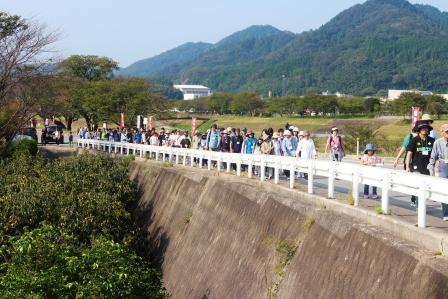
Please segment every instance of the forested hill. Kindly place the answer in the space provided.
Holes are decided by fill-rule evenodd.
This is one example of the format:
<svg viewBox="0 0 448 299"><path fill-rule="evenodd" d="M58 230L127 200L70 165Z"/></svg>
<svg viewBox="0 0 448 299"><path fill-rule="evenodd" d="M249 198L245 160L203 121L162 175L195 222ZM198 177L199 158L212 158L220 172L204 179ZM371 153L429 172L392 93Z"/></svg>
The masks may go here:
<svg viewBox="0 0 448 299"><path fill-rule="evenodd" d="M287 94L299 94L329 90L362 95L383 92L388 89L407 89L411 88L448 92L448 14L428 5L414 5L404 0L370 0L364 3L356 5L342 12L317 30L296 34L276 29L271 26L254 26L234 34L211 46L195 57L179 63L175 57L165 65L161 65L155 70L151 65L141 66L150 77L162 77L178 82L194 83L207 85L215 90L232 91L250 90L265 94L270 90L279 95L283 88ZM125 70L127 75L143 75Z"/></svg>

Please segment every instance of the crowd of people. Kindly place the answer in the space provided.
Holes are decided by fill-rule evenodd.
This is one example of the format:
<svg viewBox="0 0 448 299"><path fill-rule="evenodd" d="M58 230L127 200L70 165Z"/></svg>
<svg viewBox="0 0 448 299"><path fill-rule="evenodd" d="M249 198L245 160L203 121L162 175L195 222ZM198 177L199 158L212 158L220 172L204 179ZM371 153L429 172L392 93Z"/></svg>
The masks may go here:
<svg viewBox="0 0 448 299"><path fill-rule="evenodd" d="M297 127L286 124L285 128L281 128L274 132L273 128L265 128L258 137L253 130L242 128L219 128L215 123L207 132L201 133L197 131L191 136L188 131L157 129L144 130L120 128L112 129L101 129L91 132L86 128L79 129L78 137L82 139L95 139L130 143L183 148L250 155L257 154L293 157L301 159L317 159L316 147L309 131L301 130ZM437 135L432 126L433 120L429 115L424 115L421 119L404 139L398 155L395 160L395 168L403 154L405 154L403 162L405 171L429 175L435 175L434 169L438 169L439 177L448 178L448 124L443 125L441 129L442 137L436 141ZM326 141L324 155L328 154L333 161L341 162L345 155L343 140L337 127L333 127ZM377 156L377 150L374 144L367 144L364 151L364 155L359 162L363 165L370 166L381 166L385 161ZM376 187L372 187L372 192L370 196L370 186L364 185L364 198L379 198ZM448 221L448 204L442 204L443 219ZM413 196L411 200L411 206L418 207L418 198ZM267 179L271 178L273 174L272 169L267 168ZM285 176L290 177L289 170L283 170ZM307 173L296 175L307 179ZM255 167L254 174L259 176L259 171Z"/></svg>
<svg viewBox="0 0 448 299"><path fill-rule="evenodd" d="M316 148L314 142L310 137L310 132L287 124L285 128L280 128L276 132L271 128L263 129L260 135L256 136L253 130L242 128L219 128L215 123L207 132L203 134L196 130L191 137L188 131L172 130L172 131L161 128L159 132L155 129L147 130L138 129L130 130L125 128L107 129L99 129L92 132L85 128L80 128L77 134L79 139L89 139L106 140L116 142L124 142L138 144L145 144L157 146L163 146L215 151L220 152L248 154L262 154L295 157L306 159L313 159L317 157ZM341 161L345 154L342 141L338 128L335 127L331 129L332 134L328 138L325 153L329 152L334 161Z"/></svg>

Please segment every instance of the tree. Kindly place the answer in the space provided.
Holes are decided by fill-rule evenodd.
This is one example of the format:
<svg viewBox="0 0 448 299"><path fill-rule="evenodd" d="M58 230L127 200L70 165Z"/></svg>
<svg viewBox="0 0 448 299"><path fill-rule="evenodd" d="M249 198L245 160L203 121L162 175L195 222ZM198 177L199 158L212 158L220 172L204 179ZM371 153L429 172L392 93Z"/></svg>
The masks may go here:
<svg viewBox="0 0 448 299"><path fill-rule="evenodd" d="M253 116L255 116L256 112L262 110L264 105L264 104L258 95L254 93L244 92L246 93L242 93L235 95L231 103L230 107L233 112L241 114L249 113Z"/></svg>
<svg viewBox="0 0 448 299"><path fill-rule="evenodd" d="M411 112L411 108L414 107L419 107L423 108L425 107L427 102L426 101L425 97L424 97L417 93L409 92L410 93L405 93L401 94L399 98L395 100L392 104L392 110L397 114L405 116L409 115Z"/></svg>
<svg viewBox="0 0 448 299"><path fill-rule="evenodd" d="M269 112L278 113L281 115L286 114L290 116L295 113L297 112L301 112L303 111L299 111L298 106L299 108L298 102L300 101L300 97L288 96L283 96L285 97L276 98L270 101L267 106L267 109Z"/></svg>
<svg viewBox="0 0 448 299"><path fill-rule="evenodd" d="M91 81L110 79L113 78L113 72L118 69L118 63L107 57L102 57L91 55L73 55L59 63L58 67L62 72L66 76L70 77L74 77Z"/></svg>
<svg viewBox="0 0 448 299"><path fill-rule="evenodd" d="M432 95L427 97L426 98L426 103L425 112L430 113L428 114L436 115L439 120L440 116L448 112L448 104L446 100L442 97L437 95Z"/></svg>
<svg viewBox="0 0 448 299"><path fill-rule="evenodd" d="M38 24L23 19L18 16L10 15L4 12L0 12L0 106L12 108L12 113L8 115L3 115L3 120L0 124L0 142L10 140L17 130L27 122L37 98L35 92L41 93L38 87L38 81L45 80L44 73L48 73L48 60L42 59L41 54L47 50L49 45L53 43L57 37L55 33L46 33L44 27Z"/></svg>
<svg viewBox="0 0 448 299"><path fill-rule="evenodd" d="M208 110L213 112L217 112L220 114L224 114L228 112L230 108L230 104L232 100L232 95L231 95L227 93L216 93L214 94L208 98Z"/></svg>
<svg viewBox="0 0 448 299"><path fill-rule="evenodd" d="M381 107L381 103L379 99L377 98L368 98L364 100L364 112L368 113L372 113L380 111Z"/></svg>

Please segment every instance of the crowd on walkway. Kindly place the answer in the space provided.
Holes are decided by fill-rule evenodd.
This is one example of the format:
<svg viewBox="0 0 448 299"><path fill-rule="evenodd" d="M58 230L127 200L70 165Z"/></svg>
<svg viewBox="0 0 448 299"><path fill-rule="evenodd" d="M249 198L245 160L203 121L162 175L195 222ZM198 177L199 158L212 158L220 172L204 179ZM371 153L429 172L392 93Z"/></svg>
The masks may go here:
<svg viewBox="0 0 448 299"><path fill-rule="evenodd" d="M94 139L139 144L146 144L156 146L187 148L229 153L235 153L249 155L258 154L294 157L301 159L317 159L317 150L309 131L301 130L297 127L286 124L285 128L281 128L274 132L273 128L265 128L257 137L253 130L242 128L220 128L214 123L206 133L195 132L191 136L188 131L159 129L144 130L138 129L130 130L125 128L107 129L99 129L92 132L85 128L78 129L78 138L83 139ZM441 129L442 137L436 141L437 135L432 126L433 120L429 115L423 115L422 119L417 122L409 134L405 136L401 149L395 160L395 167L404 153L403 163L405 171L429 175L435 175L435 169L438 169L439 177L448 178L448 124L443 125ZM333 127L325 143L325 156L329 155L332 160L341 162L345 155L343 140L337 127ZM374 144L367 144L360 162L363 165L375 167L384 165L384 160L377 156L377 150ZM372 192L370 196L370 186L364 185L364 198L379 198L376 187L372 186ZM442 204L443 219L448 221L448 204ZM411 206L418 207L418 201L414 195L411 200ZM273 176L272 169L266 168L267 180ZM307 179L307 174L296 173L297 176ZM283 170L285 176L290 177L289 170ZM253 173L258 176L260 171L255 168Z"/></svg>
<svg viewBox="0 0 448 299"><path fill-rule="evenodd" d="M172 130L172 131L161 128L159 132L155 129L147 130L138 129L130 130L125 128L107 129L99 129L92 132L85 128L80 128L77 134L80 139L92 139L139 144L146 144L156 146L162 146L184 148L188 148L221 152L247 154L262 154L295 157L305 159L313 159L317 158L317 152L314 142L311 138L309 131L297 128L288 124L283 128L278 129L275 133L272 128L263 129L260 135L257 137L254 131L246 128L219 128L215 123L207 132L203 134L197 131L191 136L188 131ZM325 153L329 152L334 161L341 161L345 155L342 138L339 134L339 129L335 127L331 129L331 134L328 138L325 150Z"/></svg>

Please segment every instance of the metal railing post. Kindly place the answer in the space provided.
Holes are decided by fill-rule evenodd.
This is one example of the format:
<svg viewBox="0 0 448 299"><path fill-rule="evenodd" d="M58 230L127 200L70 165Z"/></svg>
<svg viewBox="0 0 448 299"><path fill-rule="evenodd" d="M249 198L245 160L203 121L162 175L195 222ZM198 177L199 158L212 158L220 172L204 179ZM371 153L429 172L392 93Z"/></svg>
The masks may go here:
<svg viewBox="0 0 448 299"><path fill-rule="evenodd" d="M354 174L353 175L353 196L354 206L358 206L359 204L359 180L360 176L359 171L360 170L356 169Z"/></svg>
<svg viewBox="0 0 448 299"><path fill-rule="evenodd" d="M308 171L308 192L309 194L313 194L314 192L313 179L314 181L314 167L312 159L310 162L309 160Z"/></svg>
<svg viewBox="0 0 448 299"><path fill-rule="evenodd" d="M242 164L241 160L241 156L237 157L239 158L237 162L237 175L238 177L241 176L241 164Z"/></svg>
<svg viewBox="0 0 448 299"><path fill-rule="evenodd" d="M390 173L389 173L383 178L382 189L381 201L382 209L382 213L385 214L389 214L390 212L389 205L390 201L389 197L390 189Z"/></svg>
<svg viewBox="0 0 448 299"><path fill-rule="evenodd" d="M334 192L335 174L335 164L332 160L330 163L329 169L328 184L328 198L333 199L334 197Z"/></svg>
<svg viewBox="0 0 448 299"><path fill-rule="evenodd" d="M427 218L426 212L427 206L426 208L426 203L427 187L425 182L422 182L419 189L418 204L418 227L421 228L425 228L426 226L426 216Z"/></svg>
<svg viewBox="0 0 448 299"><path fill-rule="evenodd" d="M279 183L279 179L280 165L279 160L277 157L276 159L274 173L274 183L277 184Z"/></svg>
<svg viewBox="0 0 448 299"><path fill-rule="evenodd" d="M253 161L252 156L249 161L248 168L248 178L252 178L253 166Z"/></svg>
<svg viewBox="0 0 448 299"><path fill-rule="evenodd" d="M264 155L261 159L260 166L260 180L263 181L265 180L265 169L266 161L265 163L265 159Z"/></svg>
<svg viewBox="0 0 448 299"><path fill-rule="evenodd" d="M295 169L294 162L296 161L291 161L290 170L289 187L292 189L294 188L294 181L295 173Z"/></svg>

